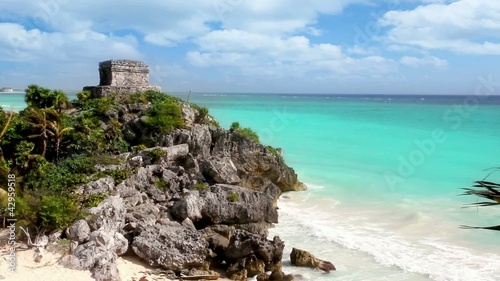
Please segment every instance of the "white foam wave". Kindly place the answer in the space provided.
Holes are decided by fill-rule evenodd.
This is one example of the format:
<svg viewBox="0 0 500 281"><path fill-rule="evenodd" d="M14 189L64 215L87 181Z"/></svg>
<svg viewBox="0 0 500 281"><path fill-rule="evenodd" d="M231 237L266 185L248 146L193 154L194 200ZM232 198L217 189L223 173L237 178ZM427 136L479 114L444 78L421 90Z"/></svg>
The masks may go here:
<svg viewBox="0 0 500 281"><path fill-rule="evenodd" d="M308 183L305 183L305 185L306 185L308 189L313 190L324 189L325 187L325 186Z"/></svg>
<svg viewBox="0 0 500 281"><path fill-rule="evenodd" d="M304 206L303 202L297 202L297 200L280 201L280 212L281 218L285 217L285 223L299 225L304 234L317 240L323 241L322 244L328 242L337 244L348 249L369 254L378 263L387 267L396 267L405 272L412 272L439 281L464 280L478 280L489 281L500 280L500 255L491 253L482 253L472 249L459 246L439 236L428 235L430 218L419 213L404 215L400 219L411 225L410 229L406 228L401 232L397 229L393 230L373 221L366 213L362 213L340 211L332 212L334 204L326 208L324 202L314 206ZM427 234L414 233L420 231ZM438 226L434 226L439 233Z"/></svg>

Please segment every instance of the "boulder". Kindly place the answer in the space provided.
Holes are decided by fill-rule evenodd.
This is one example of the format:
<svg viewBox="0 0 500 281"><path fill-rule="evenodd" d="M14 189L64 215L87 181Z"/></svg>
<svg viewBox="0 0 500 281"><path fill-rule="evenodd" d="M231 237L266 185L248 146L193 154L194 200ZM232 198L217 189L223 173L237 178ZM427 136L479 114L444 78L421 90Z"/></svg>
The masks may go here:
<svg viewBox="0 0 500 281"><path fill-rule="evenodd" d="M196 191L192 191L174 204L171 210L172 214L181 221L188 217L194 222L202 220L207 224L241 224L260 223L264 222L271 223L277 223L278 219L278 215L277 210L274 206L273 198L263 193L249 190L243 187L219 184L212 186L209 190L201 192Z"/></svg>
<svg viewBox="0 0 500 281"><path fill-rule="evenodd" d="M253 277L265 272L266 265L264 261L260 260L254 255L249 256L241 259L235 262L233 262L227 271L227 275L234 280L231 276L236 274L238 276L242 276L244 271L246 278Z"/></svg>
<svg viewBox="0 0 500 281"><path fill-rule="evenodd" d="M148 166L139 168L138 172L122 182L116 188L119 194L125 193L132 194L131 189L145 194L155 202L167 202L175 195L179 194L182 188L186 186L185 179L178 178L177 174L173 172L163 165L150 165Z"/></svg>
<svg viewBox="0 0 500 281"><path fill-rule="evenodd" d="M114 179L110 176L102 178L101 178L95 181L88 183L77 188L75 192L78 194L92 195L97 194L107 194L114 190L115 188L115 184Z"/></svg>
<svg viewBox="0 0 500 281"><path fill-rule="evenodd" d="M188 155L189 151L189 146L186 144L179 144L181 145L177 145L168 147L154 147L143 150L137 155L143 159L143 163L148 164L153 164L153 160L150 155L150 151L155 150L159 150L163 152L164 154L163 160L167 162L170 162L175 161Z"/></svg>
<svg viewBox="0 0 500 281"><path fill-rule="evenodd" d="M109 196L96 207L94 207L88 210L88 215L86 219L91 231L99 230L105 230L111 232L116 232L120 230L124 226L125 222L125 218L126 208L125 210L123 199L118 196Z"/></svg>
<svg viewBox="0 0 500 281"><path fill-rule="evenodd" d="M219 260L223 261L224 251L228 247L231 237L234 232L235 228L231 226L225 225L213 225L205 228L199 231L205 241L206 240L209 244L209 246L212 251L217 254Z"/></svg>
<svg viewBox="0 0 500 281"><path fill-rule="evenodd" d="M268 240L265 236L251 233L244 230L235 230L235 231L231 238L228 246L225 250L225 259L231 262L231 263L246 257L254 256L258 259L263 261L267 264L280 262L283 254L284 244L282 240L278 237L274 237L272 241Z"/></svg>
<svg viewBox="0 0 500 281"><path fill-rule="evenodd" d="M88 221L81 219L83 220L78 220L74 222L71 226L66 229L66 237L70 240L78 242L80 244L88 241L89 236L91 232L90 228L87 222Z"/></svg>
<svg viewBox="0 0 500 281"><path fill-rule="evenodd" d="M264 273L258 274L256 280L259 281L292 281L295 279L293 275L289 274L285 274L282 270L282 266L281 262L277 264L276 268L272 270L270 274Z"/></svg>
<svg viewBox="0 0 500 281"><path fill-rule="evenodd" d="M184 269L196 268L202 266L209 254L208 242L203 239L199 233L191 229L186 228L177 223L172 223L169 225L157 225L154 227L137 227L135 236L132 245L132 249L136 255L143 259L153 266L160 266L168 270L172 270L176 272L180 272Z"/></svg>
<svg viewBox="0 0 500 281"><path fill-rule="evenodd" d="M297 175L293 169L286 165L283 158L270 152L266 147L247 138L243 137L240 133L228 131L222 128L216 128L211 131L212 139L212 157L216 158L221 157L230 156L233 163L238 171L239 175L251 175L255 177L260 177L268 179L277 186L283 192L290 191L303 190L307 187L297 180Z"/></svg>
<svg viewBox="0 0 500 281"><path fill-rule="evenodd" d="M66 267L79 270L90 270L92 277L98 281L121 281L116 264L117 257L116 253L109 251L103 246L99 245L94 241L90 241L90 242L80 245L69 255L62 258L59 263Z"/></svg>
<svg viewBox="0 0 500 281"><path fill-rule="evenodd" d="M294 248L293 247L290 257L292 265L313 268L322 270L326 272L329 272L336 269L334 265L330 262L319 259L310 253L306 251Z"/></svg>
<svg viewBox="0 0 500 281"><path fill-rule="evenodd" d="M232 161L230 157L225 157L221 158L217 158L207 159L201 162L200 168L202 173L206 175L212 179L217 183L228 184L238 184L241 180L237 174L237 169Z"/></svg>
<svg viewBox="0 0 500 281"><path fill-rule="evenodd" d="M153 226L160 217L160 209L155 204L151 203L144 203L146 204L141 204L134 207L130 209L129 208L125 217L127 223L136 222L136 223L141 222L147 225Z"/></svg>
<svg viewBox="0 0 500 281"><path fill-rule="evenodd" d="M89 239L90 242L95 242L98 246L103 247L108 251L116 253L119 256L125 254L128 249L128 241L121 233L117 232L112 233L102 230L96 230L90 234Z"/></svg>

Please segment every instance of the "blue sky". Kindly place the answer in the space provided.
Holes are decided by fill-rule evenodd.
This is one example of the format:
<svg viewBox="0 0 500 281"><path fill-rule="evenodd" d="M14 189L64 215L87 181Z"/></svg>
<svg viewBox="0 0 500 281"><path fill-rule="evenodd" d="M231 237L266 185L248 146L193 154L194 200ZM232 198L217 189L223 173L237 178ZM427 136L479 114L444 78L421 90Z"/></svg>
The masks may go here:
<svg viewBox="0 0 500 281"><path fill-rule="evenodd" d="M201 92L355 93L420 94L473 94L482 77L493 81L500 88L500 0L401 0L385 1L363 0L273 0L150 0L146 1L126 0L91 0L81 1L59 0L0 0L0 86L23 88L32 83L52 88L79 90L84 86L98 84L97 62L110 59L133 59L142 60L149 64L152 84L161 86L165 92L183 92L191 90Z"/></svg>

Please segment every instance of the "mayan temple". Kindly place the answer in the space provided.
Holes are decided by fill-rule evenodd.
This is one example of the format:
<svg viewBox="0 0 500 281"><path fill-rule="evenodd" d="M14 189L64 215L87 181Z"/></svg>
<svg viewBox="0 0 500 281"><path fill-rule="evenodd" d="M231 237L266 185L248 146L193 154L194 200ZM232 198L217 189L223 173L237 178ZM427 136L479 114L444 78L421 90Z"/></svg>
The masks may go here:
<svg viewBox="0 0 500 281"><path fill-rule="evenodd" d="M113 92L119 96L124 94L128 94L147 91L148 90L161 91L160 86L151 86L149 83L149 67L144 62L128 60L107 60L99 63L99 68L100 82L98 86L87 86L82 89L85 91L91 91L93 97L103 97L110 96Z"/></svg>

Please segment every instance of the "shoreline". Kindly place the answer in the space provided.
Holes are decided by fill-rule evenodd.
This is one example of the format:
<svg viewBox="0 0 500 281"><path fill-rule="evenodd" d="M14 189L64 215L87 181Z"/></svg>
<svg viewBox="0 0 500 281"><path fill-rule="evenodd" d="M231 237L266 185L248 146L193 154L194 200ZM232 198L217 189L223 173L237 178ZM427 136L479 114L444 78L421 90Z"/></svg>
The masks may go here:
<svg viewBox="0 0 500 281"><path fill-rule="evenodd" d="M9 265L6 259L9 255L7 246L8 229L0 229L0 280L32 280L43 281L68 280L68 276L71 276L70 280L75 281L95 281L89 270L80 270L68 269L57 263L65 255L48 251L45 251L42 259L38 263L34 261L35 252L34 248L29 249L22 244L18 244L16 248L16 271L12 273L9 269ZM148 272L158 269L149 266L137 256L124 256L118 256L117 263L120 277L122 281L137 281L144 277L148 280L153 280L157 281L166 280L177 280L175 279L169 279L161 275L155 274L148 274ZM218 280L227 281L231 280L221 276Z"/></svg>

